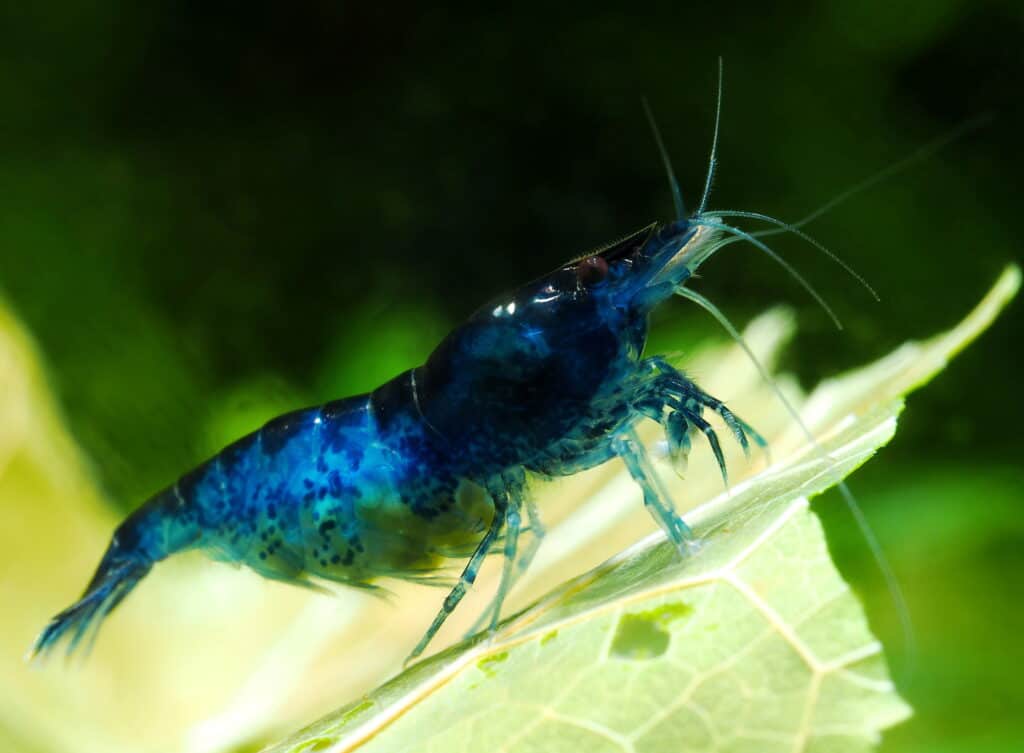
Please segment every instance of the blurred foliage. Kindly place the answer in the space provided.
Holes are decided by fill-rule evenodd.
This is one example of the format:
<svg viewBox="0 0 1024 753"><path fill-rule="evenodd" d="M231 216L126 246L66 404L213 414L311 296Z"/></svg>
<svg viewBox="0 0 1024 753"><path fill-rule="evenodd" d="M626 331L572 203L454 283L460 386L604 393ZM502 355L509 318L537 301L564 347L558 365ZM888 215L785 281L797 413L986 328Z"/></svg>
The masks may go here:
<svg viewBox="0 0 1024 753"><path fill-rule="evenodd" d="M670 201L638 100L643 93L652 101L691 205L703 180L713 109L715 56L727 63L720 170L711 205L797 218L848 186L980 111L994 112L994 123L817 220L811 231L872 280L884 299L877 305L806 246L791 238L777 243L838 309L848 328L838 335L777 269L738 245L706 267L700 288L740 321L782 299L798 307L801 337L788 364L808 383L953 322L1019 247L1011 222L1018 215L1024 14L1019 2L954 0L901 3L741 3L683 10L678 3L645 4L636 14L547 4L538 12L368 6L340 2L234 3L156 0L144 4L55 1L0 6L0 290L36 338L69 425L111 503L126 511L210 452L279 411L367 389L422 358L447 328L489 297L580 252L668 213ZM858 489L910 592L928 665L906 693L921 714L887 739L888 751L995 749L1024 742L1020 693L994 655L1017 651L1009 629L1024 613L1009 593L1019 572L1020 418L1017 374L1008 355L1020 350L1023 321L1019 303L988 337L910 405L900 436ZM848 520L827 518L842 565L863 589L883 638L896 635L863 546L847 537ZM658 316L660 324L710 329L704 319L677 304ZM942 473L927 502L908 503L917 478ZM991 696L973 691L984 680Z"/></svg>
<svg viewBox="0 0 1024 753"><path fill-rule="evenodd" d="M980 462L971 467L942 465L925 460L896 467L869 464L856 476L855 485L901 579L916 626L918 654L912 674L901 685L916 714L913 720L888 732L882 751L960 753L1017 751L1024 743L1020 712L1024 707L1024 689L1014 678L1014 668L1024 664L1024 647L1019 638L1024 630L1024 612L1017 603L1024 584L1024 526L1020 515L1024 474L1020 467ZM839 505L818 504L815 509L824 516L834 554L864 595L875 631L895 637L899 630L884 585L862 552L864 543ZM916 421L913 399L900 426Z"/></svg>

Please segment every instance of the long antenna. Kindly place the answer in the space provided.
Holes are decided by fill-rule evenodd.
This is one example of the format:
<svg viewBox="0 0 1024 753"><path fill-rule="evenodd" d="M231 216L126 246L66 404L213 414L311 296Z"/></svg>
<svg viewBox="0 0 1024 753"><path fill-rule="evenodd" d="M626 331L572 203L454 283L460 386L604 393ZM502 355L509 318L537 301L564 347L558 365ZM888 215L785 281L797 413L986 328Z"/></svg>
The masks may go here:
<svg viewBox="0 0 1024 753"><path fill-rule="evenodd" d="M994 117L993 113L981 113L965 121L946 133L923 145L906 156L849 187L798 221L789 224L789 228L799 228L811 222L837 206L907 168L913 164L924 160L966 134L990 123ZM765 236L786 232L788 228L780 228L771 230L759 231L754 235Z"/></svg>
<svg viewBox="0 0 1024 753"><path fill-rule="evenodd" d="M643 96L642 104L658 148L659 154L663 163L672 197L677 221L686 219L685 208L680 188L669 156L647 99Z"/></svg>
<svg viewBox="0 0 1024 753"><path fill-rule="evenodd" d="M717 151L723 92L724 65L723 58L719 55L718 62L718 85L713 138L704 190L695 216L700 216L706 207L717 166Z"/></svg>
<svg viewBox="0 0 1024 753"><path fill-rule="evenodd" d="M708 258L720 248L726 245L732 240L745 240L767 255L786 270L789 275L802 287L809 293L830 318L838 330L842 330L843 326L838 317L826 301L808 281L791 265L776 252L760 240L740 229L722 222L713 222L702 219L693 220L693 225L720 230L733 236L733 239L727 239L707 248L702 256L698 250L693 259L687 262L688 267L693 273L702 262Z"/></svg>
<svg viewBox="0 0 1024 753"><path fill-rule="evenodd" d="M909 659L908 663L912 671L916 655L916 644L913 625L905 597L898 580L880 544L855 497L845 481L840 481L837 486L860 531L866 542L874 560L885 581L899 618ZM674 291L679 295L695 303L713 316L745 353L761 376L799 427L818 455L824 459L832 459L813 435L802 418L746 342L741 334L721 310L699 293L679 285Z"/></svg>
<svg viewBox="0 0 1024 753"><path fill-rule="evenodd" d="M812 245L844 270L864 288L876 301L880 300L878 294L865 279L837 255L817 240L796 227L778 219L762 213L736 210L716 210L706 214L707 217L715 218L739 217L764 221L776 225L786 232L790 232ZM757 237L760 233L754 232L752 236Z"/></svg>

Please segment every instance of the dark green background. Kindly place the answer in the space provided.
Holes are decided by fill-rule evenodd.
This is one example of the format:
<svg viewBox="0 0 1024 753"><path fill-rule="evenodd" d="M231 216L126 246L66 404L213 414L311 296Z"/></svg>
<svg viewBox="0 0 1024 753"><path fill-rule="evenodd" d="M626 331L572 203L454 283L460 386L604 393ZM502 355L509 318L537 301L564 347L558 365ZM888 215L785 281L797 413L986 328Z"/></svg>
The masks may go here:
<svg viewBox="0 0 1024 753"><path fill-rule="evenodd" d="M370 388L422 358L445 330L480 303L576 254L670 213L670 201L639 98L651 99L691 205L700 193L711 135L716 56L725 56L726 78L719 172L712 207L755 210L792 220L972 116L992 111L993 122L816 221L810 230L871 280L883 299L878 304L807 246L789 238L777 244L836 307L848 328L837 334L790 279L752 250L734 246L706 266L698 287L740 322L778 301L796 306L802 331L788 362L807 382L882 355L907 338L929 335L960 318L1019 250L1024 14L1019 2L827 3L730 3L711 8L644 4L633 14L550 3L533 12L446 11L324 2L276 3L164 2L95 4L76 0L0 8L0 289L37 338L68 419L112 499L128 509L219 446L278 412ZM885 751L1003 751L1024 747L1021 633L1024 628L1020 380L1015 369L1022 322L1019 304L928 389L912 398L895 443L858 475L855 484L908 592L921 644L917 673L900 681L920 716L886 736ZM899 655L898 630L876 572L842 510L824 499L820 505L843 570L865 596L874 626ZM706 319L675 303L660 318L710 333Z"/></svg>

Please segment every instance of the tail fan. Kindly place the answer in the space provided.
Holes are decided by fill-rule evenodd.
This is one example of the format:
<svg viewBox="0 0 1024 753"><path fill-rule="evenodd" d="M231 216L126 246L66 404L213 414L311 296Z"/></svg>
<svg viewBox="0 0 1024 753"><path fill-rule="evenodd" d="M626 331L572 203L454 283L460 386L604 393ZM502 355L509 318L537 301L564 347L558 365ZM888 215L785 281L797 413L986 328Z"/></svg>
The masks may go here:
<svg viewBox="0 0 1024 753"><path fill-rule="evenodd" d="M151 564L138 560L129 560L106 566L102 564L82 596L78 601L51 619L39 636L29 654L30 660L47 656L65 637L69 638L67 653L70 657L87 637L86 654L90 648L101 622L128 594L149 571Z"/></svg>

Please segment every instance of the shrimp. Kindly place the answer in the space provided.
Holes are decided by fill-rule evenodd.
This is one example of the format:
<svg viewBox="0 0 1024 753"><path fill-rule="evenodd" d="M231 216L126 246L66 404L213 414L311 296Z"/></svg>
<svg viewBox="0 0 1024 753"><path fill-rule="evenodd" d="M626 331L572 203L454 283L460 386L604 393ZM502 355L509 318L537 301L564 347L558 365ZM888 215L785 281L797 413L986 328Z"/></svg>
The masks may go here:
<svg viewBox="0 0 1024 753"><path fill-rule="evenodd" d="M282 415L221 451L146 502L119 525L81 599L51 619L34 644L33 655L46 654L66 638L68 654L75 651L159 560L196 548L216 559L243 564L267 578L319 589L324 581L373 590L386 577L431 583L451 560L466 560L460 575L409 658L419 657L473 584L483 561L499 543L504 555L500 584L489 608L491 631L497 626L508 589L529 566L543 535L543 522L528 493L528 478L567 476L618 458L642 490L643 504L682 557L691 555L699 541L677 512L635 428L646 418L662 425L676 469L684 467L692 436L701 435L711 447L725 481L728 475L720 440L706 416L716 414L745 452L766 442L754 429L663 357L644 354L651 311L678 294L711 311L737 339L735 328L708 301L688 287L701 264L728 244L744 240L782 265L835 317L811 286L758 236L726 223L730 215L765 220L821 246L793 226L760 214L705 211L715 171L721 92L721 65L715 135L704 192L696 211L688 216L658 129L647 110L672 191L676 219L652 223L484 305L444 338L423 364L401 374L371 392ZM520 549L525 517L531 539Z"/></svg>

